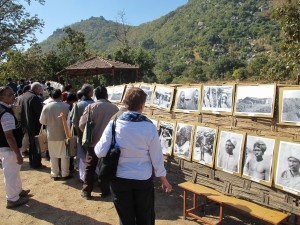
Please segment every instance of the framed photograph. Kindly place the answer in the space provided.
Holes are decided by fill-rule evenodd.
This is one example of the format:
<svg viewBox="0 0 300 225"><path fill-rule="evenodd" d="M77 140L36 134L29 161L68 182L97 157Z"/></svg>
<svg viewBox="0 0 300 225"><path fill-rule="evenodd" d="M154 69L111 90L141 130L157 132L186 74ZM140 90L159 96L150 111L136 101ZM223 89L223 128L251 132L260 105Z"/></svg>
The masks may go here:
<svg viewBox="0 0 300 225"><path fill-rule="evenodd" d="M144 83L140 85L140 87L147 95L146 101L145 105L148 106L150 106L150 104L153 93L155 86L150 84L144 84Z"/></svg>
<svg viewBox="0 0 300 225"><path fill-rule="evenodd" d="M193 146L192 161L211 167L213 167L216 146L217 134L218 130L217 127L197 126L196 127L194 134L194 141Z"/></svg>
<svg viewBox="0 0 300 225"><path fill-rule="evenodd" d="M218 114L225 114L232 115L233 110L233 106L235 85L233 84L231 85L223 85L215 86L205 85L204 84L202 93L201 110L202 112Z"/></svg>
<svg viewBox="0 0 300 225"><path fill-rule="evenodd" d="M124 94L122 99L122 103L124 99L128 90L136 86L133 85L135 84L133 84L129 83L131 84L126 84Z"/></svg>
<svg viewBox="0 0 300 225"><path fill-rule="evenodd" d="M223 130L221 130L220 132L219 130L219 135L216 154L216 158L215 165L216 169L224 171L233 174L237 175L241 175L242 169L241 170L242 165L243 147L244 147L245 137L245 133L243 132L235 132Z"/></svg>
<svg viewBox="0 0 300 225"><path fill-rule="evenodd" d="M242 175L243 177L251 180L268 186L272 186L272 179L274 170L273 169L273 158L276 145L276 138L256 136L247 134L243 160L243 171Z"/></svg>
<svg viewBox="0 0 300 225"><path fill-rule="evenodd" d="M106 87L107 89L108 96L108 100L112 100L111 99L113 92L113 86Z"/></svg>
<svg viewBox="0 0 300 225"><path fill-rule="evenodd" d="M181 123L177 123L176 128L176 132L173 151L174 156L176 156L190 161L191 160L192 146L194 130L195 126L191 124Z"/></svg>
<svg viewBox="0 0 300 225"><path fill-rule="evenodd" d="M279 124L282 124L296 126L300 126L300 87L287 87L285 88L280 88L279 91L279 117L278 115L279 120Z"/></svg>
<svg viewBox="0 0 300 225"><path fill-rule="evenodd" d="M282 140L279 142L279 146L278 153L276 159L275 185L275 187L291 193L300 196L300 144Z"/></svg>
<svg viewBox="0 0 300 225"><path fill-rule="evenodd" d="M175 104L174 111L177 112L194 112L199 113L200 109L201 91L201 86L197 87L195 86L193 87L177 87L177 90L175 100Z"/></svg>
<svg viewBox="0 0 300 225"><path fill-rule="evenodd" d="M236 97L234 111L234 115L242 116L257 117L266 117L273 118L274 105L276 90L276 84L271 84L269 85L237 85L236 90Z"/></svg>
<svg viewBox="0 0 300 225"><path fill-rule="evenodd" d="M119 86L114 86L112 95L110 101L118 103L121 102L125 88L125 85L117 85Z"/></svg>
<svg viewBox="0 0 300 225"><path fill-rule="evenodd" d="M170 110L172 103L174 91L174 87L163 86L161 85L156 85L154 91L152 98L151 106L152 106L170 111Z"/></svg>
<svg viewBox="0 0 300 225"><path fill-rule="evenodd" d="M158 126L158 132L161 144L162 150L164 155L172 155L173 140L175 135L175 131L176 123L175 121L159 121Z"/></svg>

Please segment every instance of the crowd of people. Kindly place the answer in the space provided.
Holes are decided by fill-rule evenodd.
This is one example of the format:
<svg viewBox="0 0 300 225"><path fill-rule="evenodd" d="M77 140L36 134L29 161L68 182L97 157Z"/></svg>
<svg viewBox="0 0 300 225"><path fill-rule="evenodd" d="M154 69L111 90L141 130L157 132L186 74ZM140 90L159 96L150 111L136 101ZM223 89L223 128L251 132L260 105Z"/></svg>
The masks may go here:
<svg viewBox="0 0 300 225"><path fill-rule="evenodd" d="M52 87L50 83L45 83L21 80L18 86L9 77L7 86L0 87L0 154L4 176L7 204L7 208L12 208L28 203L30 189L23 189L20 174L20 170L23 163L23 157L28 155L30 167L36 170L47 168L42 163L42 156L36 145L35 140L41 129L47 129L48 147L48 152L46 156L50 161L51 173L49 179L58 180L76 179L73 171L78 169L78 178L83 184L80 196L88 200L92 198L93 186L95 182L95 173L97 165L106 154L111 143L111 134L112 118L116 119L116 127L115 131L116 141L120 147L121 151L116 177L111 180L100 180L101 198L112 194L114 204L122 224L154 224L155 217L154 208L154 190L152 176L161 177L162 187L167 192L172 192L172 186L167 182L162 151L156 127L149 119L142 114L147 96L141 88L131 88L126 94L124 101L124 107L119 108L108 100L107 90L103 85L95 88L89 84L84 84L75 95L71 85L67 85L63 91ZM61 116L61 112L66 116L68 125L74 127L74 132L77 137L77 150L75 159L68 155L66 149L66 134ZM93 121L92 132L92 142L88 147L81 142L86 123L89 119Z"/></svg>

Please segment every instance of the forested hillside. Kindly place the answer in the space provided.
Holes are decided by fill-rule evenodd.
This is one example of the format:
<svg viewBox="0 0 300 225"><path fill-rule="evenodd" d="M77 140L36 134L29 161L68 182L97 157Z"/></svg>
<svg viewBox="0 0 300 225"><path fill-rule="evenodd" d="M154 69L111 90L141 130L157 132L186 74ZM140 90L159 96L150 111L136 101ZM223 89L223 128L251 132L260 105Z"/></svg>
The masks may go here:
<svg viewBox="0 0 300 225"><path fill-rule="evenodd" d="M135 27L130 27L127 38L131 48L141 47L153 53L157 62L154 70L159 83L204 81L212 79L273 79L276 71L276 79L282 79L285 75L282 69L284 67L278 57L280 34L280 26L270 18L271 6L268 0L190 0L187 4L154 21ZM114 35L114 31L119 24L106 20L102 17L97 18L93 17L70 26L73 30L83 31L90 47L98 52L109 55L117 48L122 47ZM41 44L43 51L48 51L53 48L62 37L63 33L62 29L58 29L45 41ZM270 71L270 67L276 68Z"/></svg>

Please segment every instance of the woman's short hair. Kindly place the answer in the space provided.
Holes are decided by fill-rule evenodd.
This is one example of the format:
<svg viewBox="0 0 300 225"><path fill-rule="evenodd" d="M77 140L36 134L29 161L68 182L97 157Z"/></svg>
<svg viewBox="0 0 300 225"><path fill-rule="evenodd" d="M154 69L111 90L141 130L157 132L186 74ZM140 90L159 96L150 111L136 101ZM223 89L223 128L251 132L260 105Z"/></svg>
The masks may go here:
<svg viewBox="0 0 300 225"><path fill-rule="evenodd" d="M128 90L125 97L123 101L126 106L127 110L132 111L137 111L141 109L144 104L145 104L147 95L142 89L135 87L133 87Z"/></svg>
<svg viewBox="0 0 300 225"><path fill-rule="evenodd" d="M107 99L108 97L108 95L106 87L102 86L99 86L95 88L94 93L97 99L97 100L102 99Z"/></svg>

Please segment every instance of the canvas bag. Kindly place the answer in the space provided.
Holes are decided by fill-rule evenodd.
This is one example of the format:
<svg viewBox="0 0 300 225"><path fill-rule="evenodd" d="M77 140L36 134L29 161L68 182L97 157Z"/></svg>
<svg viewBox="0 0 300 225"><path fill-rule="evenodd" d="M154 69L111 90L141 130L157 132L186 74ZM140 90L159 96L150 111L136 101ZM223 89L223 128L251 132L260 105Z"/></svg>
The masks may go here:
<svg viewBox="0 0 300 225"><path fill-rule="evenodd" d="M116 175L118 163L120 155L120 149L117 143L116 144L115 136L116 118L115 118L112 125L112 137L110 149L108 151L106 156L99 160L99 165L98 163L99 171L99 179L111 179L115 177Z"/></svg>
<svg viewBox="0 0 300 225"><path fill-rule="evenodd" d="M66 138L65 143L66 141L66 154L68 157L72 157L76 156L77 148L77 136L74 136L74 128L72 124L70 135L71 133L71 136Z"/></svg>
<svg viewBox="0 0 300 225"><path fill-rule="evenodd" d="M65 115L61 112L59 117L61 117L65 133L66 137L65 141L66 149L66 156L71 157L72 157L76 156L77 144L77 136L74 136L74 127L72 124L71 130L69 129Z"/></svg>
<svg viewBox="0 0 300 225"><path fill-rule="evenodd" d="M42 125L40 131L40 133L39 134L35 136L34 141L35 139L35 144L37 148L37 152L40 154L43 153L48 150L48 146L47 133L45 129L44 130Z"/></svg>
<svg viewBox="0 0 300 225"><path fill-rule="evenodd" d="M93 121L91 119L91 107L90 105L86 106L88 107L88 119L85 125L85 126L82 139L82 146L89 147L92 143L92 133Z"/></svg>

